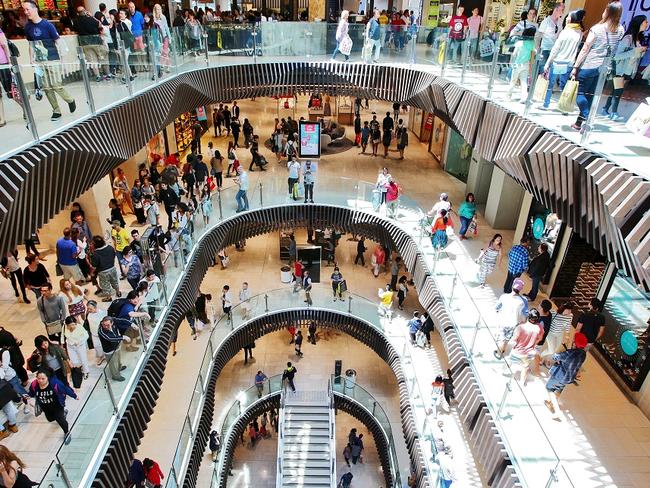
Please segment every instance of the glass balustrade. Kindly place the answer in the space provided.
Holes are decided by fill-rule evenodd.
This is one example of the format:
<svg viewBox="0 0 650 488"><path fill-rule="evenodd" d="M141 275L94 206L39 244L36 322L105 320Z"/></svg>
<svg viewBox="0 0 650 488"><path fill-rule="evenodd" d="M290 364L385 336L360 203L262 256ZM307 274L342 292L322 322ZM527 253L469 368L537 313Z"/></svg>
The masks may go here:
<svg viewBox="0 0 650 488"><path fill-rule="evenodd" d="M492 352L496 347L497 322L492 309L472 294L465 283L473 280L474 269L433 250L422 224L425 213L406 195L401 195L393 218L389 218L384 204L376 210L377 197L374 184L345 178L318 176L315 184L314 201L323 205L333 205L378 215L388 219L412 237L418 244L455 326L471 367L477 379L513 462L527 486L545 486L551 472L568 486L572 486L536 414L536 408L546 409L517 382L511 379L513 371L509 358L495 359ZM169 242L158 240L160 247L152 246L152 262L160 264L162 291L156 305L158 320L152 330L142 328L145 338L133 351L124 351L122 361L127 367L124 373L126 381L117 383L107 374L102 376L85 402L87 406L101 404L104 412L122 411L138 376L149 341L156 340L168 303L192 253L196 252L196 243L210 230L224 220L238 215L234 188L211 194L215 211L207 224L200 212L191 216L183 228L175 230ZM212 332L187 414L189 424L185 434L190 435L200 414L213 355L228 334L251 318L272 311L304 306L303 298L288 287L255 296L250 301L250 312L245 317L240 306L234 306L229 316L220 318ZM73 439L69 446L62 447L45 479L61 479L61 465L66 472L69 465L73 477L84 470L78 466L92 458L103 439L96 433L105 431L116 416L93 418L92 432L86 421L86 413L82 412L77 423L72 425ZM428 410L430 386L418 383L418 372L406 348L400 352L417 423L427 443L423 448L432 474L437 472L432 421ZM295 201L289 196L287 177L266 173L257 173L251 176L248 198L250 210L272 206L303 205L302 201ZM346 302L332 302L330 287L316 288L312 296L314 306L351 314L365 320L387 335L391 335L390 322L378 318L376 303L350 293ZM188 444L184 443L177 452L173 472L182 474L183 456Z"/></svg>
<svg viewBox="0 0 650 488"><path fill-rule="evenodd" d="M15 103L5 103L8 124L3 131L13 135L0 139L0 155L6 156L31 142L55 133L75 122L123 101L173 76L193 70L219 66L280 61L330 61L338 44L336 38L337 25L319 22L266 22L258 25L217 23L170 29L168 34L155 29L145 30L142 38L118 37L111 43L97 37L63 36L52 53L40 42L17 41L25 52L13 60ZM647 79L627 76L609 60L605 60L599 76L588 80L578 72L578 80L583 87L578 94L578 105L570 98L560 103L560 93L570 75L561 63L546 63L546 53L534 48L525 40L496 33L485 33L480 38L463 40L451 39L447 28L381 26L378 39L369 39L365 24L349 24L348 34L352 43L348 62L341 53L335 58L341 62L409 65L441 76L571 139L607 156L645 177L649 172L639 156L650 156L647 99L650 95ZM577 122L581 123L580 131L571 127ZM60 113L61 117L52 119L52 113ZM68 103L74 98L74 107Z"/></svg>

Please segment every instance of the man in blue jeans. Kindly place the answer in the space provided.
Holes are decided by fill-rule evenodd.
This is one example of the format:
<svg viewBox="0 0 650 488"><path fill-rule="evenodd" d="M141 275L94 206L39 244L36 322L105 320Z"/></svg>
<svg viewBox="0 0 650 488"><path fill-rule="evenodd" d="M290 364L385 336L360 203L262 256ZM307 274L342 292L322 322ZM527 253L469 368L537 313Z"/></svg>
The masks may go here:
<svg viewBox="0 0 650 488"><path fill-rule="evenodd" d="M367 62L377 62L379 58L381 47L379 17L379 11L375 9L373 15L368 24L367 35L367 41L368 45L367 52ZM373 49L374 51L374 59L373 56Z"/></svg>
<svg viewBox="0 0 650 488"><path fill-rule="evenodd" d="M517 278L528 268L529 262L529 255L528 248L529 242L527 237L522 237L520 244L513 246L508 255L509 259L508 268L508 275L503 289L504 293L511 293L513 281Z"/></svg>
<svg viewBox="0 0 650 488"><path fill-rule="evenodd" d="M548 251L548 245L545 243L541 243L538 249L539 254L531 261L528 269L528 273L532 281L531 291L523 295L533 302L536 298L540 283L548 271L551 257Z"/></svg>
<svg viewBox="0 0 650 488"><path fill-rule="evenodd" d="M236 195L237 207L237 212L247 211L249 208L249 203L247 197L247 191L249 187L249 179L248 174L240 165L237 169L238 177L234 181L239 186L239 190Z"/></svg>

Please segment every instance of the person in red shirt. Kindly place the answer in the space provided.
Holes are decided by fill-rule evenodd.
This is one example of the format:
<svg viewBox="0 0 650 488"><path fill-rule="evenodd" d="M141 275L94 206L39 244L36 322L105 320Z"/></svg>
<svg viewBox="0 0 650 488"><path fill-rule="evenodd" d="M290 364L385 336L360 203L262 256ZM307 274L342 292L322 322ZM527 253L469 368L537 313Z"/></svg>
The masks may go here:
<svg viewBox="0 0 650 488"><path fill-rule="evenodd" d="M404 42L404 38L406 31L406 24L399 14L395 13L391 21L391 28L393 32L394 39L394 43L395 47L398 52L403 49Z"/></svg>
<svg viewBox="0 0 650 488"><path fill-rule="evenodd" d="M294 284L293 291L296 292L300 289L302 282L303 269L304 269L303 265L300 260L296 260L295 262L294 260Z"/></svg>
<svg viewBox="0 0 650 488"><path fill-rule="evenodd" d="M452 16L449 23L450 30L449 31L449 45L448 49L449 55L448 59L453 62L460 62L458 55L458 51L460 50L462 56L462 48L466 35L469 26L467 18L464 14L464 6L458 6L456 15Z"/></svg>
<svg viewBox="0 0 650 488"><path fill-rule="evenodd" d="M146 480L155 488L161 488L162 484L162 479L164 479L164 475L158 464L154 461L148 458L144 458L143 464Z"/></svg>

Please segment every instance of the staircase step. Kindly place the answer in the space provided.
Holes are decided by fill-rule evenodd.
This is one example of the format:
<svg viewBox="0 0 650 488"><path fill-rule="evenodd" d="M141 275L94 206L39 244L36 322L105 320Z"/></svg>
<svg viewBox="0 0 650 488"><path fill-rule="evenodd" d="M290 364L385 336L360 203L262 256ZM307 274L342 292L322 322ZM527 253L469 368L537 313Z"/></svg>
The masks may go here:
<svg viewBox="0 0 650 488"><path fill-rule="evenodd" d="M330 476L311 476L307 477L301 476L282 476L282 487L298 486L302 487L319 486L331 486L331 480Z"/></svg>
<svg viewBox="0 0 650 488"><path fill-rule="evenodd" d="M330 463L329 456L327 456L322 459L311 459L309 458L305 459L283 458L283 465L285 469L297 468L301 468L303 467L311 469L329 469Z"/></svg>
<svg viewBox="0 0 650 488"><path fill-rule="evenodd" d="M319 461L329 461L330 457L329 452L323 451L319 451L309 452L301 450L291 451L285 450L282 456L285 461L298 461L302 460Z"/></svg>
<svg viewBox="0 0 650 488"><path fill-rule="evenodd" d="M306 481L312 477L319 476L330 476L330 467L319 468L315 468L310 466L300 467L295 467L289 468L285 465L283 468L283 477L304 476Z"/></svg>
<svg viewBox="0 0 650 488"><path fill-rule="evenodd" d="M301 452L308 452L329 453L329 443L327 444L285 444L284 453Z"/></svg>

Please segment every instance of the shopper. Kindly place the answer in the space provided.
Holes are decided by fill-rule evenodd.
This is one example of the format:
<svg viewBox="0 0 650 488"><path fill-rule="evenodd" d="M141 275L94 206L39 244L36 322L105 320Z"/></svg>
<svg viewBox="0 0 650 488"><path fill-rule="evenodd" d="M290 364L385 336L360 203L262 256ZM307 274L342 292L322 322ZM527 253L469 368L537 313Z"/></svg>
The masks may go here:
<svg viewBox="0 0 650 488"><path fill-rule="evenodd" d="M239 292L239 299L240 301L239 305L241 310L242 315L242 319L246 319L250 316L251 306L250 300L252 295L252 293L247 282L243 282L241 288Z"/></svg>
<svg viewBox="0 0 650 488"><path fill-rule="evenodd" d="M221 301L222 303L222 309L225 316L229 316L232 308L232 296L229 285L224 285L222 289Z"/></svg>
<svg viewBox="0 0 650 488"><path fill-rule="evenodd" d="M504 293L499 299L496 305L496 310L498 314L498 320L500 329L496 344L500 344L499 349L494 351L494 354L497 359L501 359L505 355L508 342L511 340L515 329L517 325L525 321L528 314L528 303L526 299L519 294L523 288L524 284L523 280L516 278L512 284L510 293Z"/></svg>
<svg viewBox="0 0 650 488"><path fill-rule="evenodd" d="M290 156L287 164L288 174L288 196L291 200L292 197L294 201L298 201L298 183L300 176L301 164L297 161L296 156Z"/></svg>
<svg viewBox="0 0 650 488"><path fill-rule="evenodd" d="M613 90L602 109L602 115L607 117L614 121L623 121L625 118L618 114L618 106L622 95L625 89L625 84L635 78L641 60L646 53L647 47L641 44L645 37L645 32L648 28L648 21L645 15L638 15L633 17L620 43L614 56L613 63L614 69L612 75L613 85Z"/></svg>
<svg viewBox="0 0 650 488"><path fill-rule="evenodd" d="M411 345L416 345L416 335L421 329L422 323L420 319L420 313L414 310L412 318L408 321L407 325L409 330L409 334Z"/></svg>
<svg viewBox="0 0 650 488"><path fill-rule="evenodd" d="M566 25L555 42L546 60L544 67L544 75L548 81L548 87L543 104L540 108L544 110L549 108L554 86L558 80L560 90L562 90L570 76L584 29L582 24L585 14L585 10L576 10L569 13Z"/></svg>
<svg viewBox="0 0 650 488"><path fill-rule="evenodd" d="M537 37L541 39L539 46L540 54L538 68L538 72L542 74L546 62L554 45L557 40L562 29L562 19L565 7L564 3L559 2L554 4L551 13L544 18L537 31ZM538 75L535 72L533 76Z"/></svg>
<svg viewBox="0 0 650 488"><path fill-rule="evenodd" d="M68 93L64 87L63 78L63 66L59 51L60 37L54 25L47 20L41 18L39 14L39 8L36 3L30 0L26 0L22 4L24 13L27 19L24 26L25 37L29 43L31 51L31 58L38 68L36 76L37 87L42 87L53 111L50 120L55 121L62 117L57 97L61 97L68 105L71 114L76 110L76 102ZM40 45L40 49L35 48Z"/></svg>
<svg viewBox="0 0 650 488"><path fill-rule="evenodd" d="M593 344L603 336L605 331L605 318L601 312L602 308L602 302L597 298L592 298L587 311L579 316L575 331L577 333L582 332L587 339L587 343L586 350L589 350Z"/></svg>
<svg viewBox="0 0 650 488"><path fill-rule="evenodd" d="M249 210L249 204L247 196L247 192L249 188L249 176L247 172L240 165L237 169L238 177L233 181L238 185L239 189L237 193L235 198L237 203L237 213Z"/></svg>
<svg viewBox="0 0 650 488"><path fill-rule="evenodd" d="M536 356L536 346L541 340L544 334L544 329L540 325L540 312L536 309L531 309L527 315L527 321L519 324L514 330L511 341L512 345L512 349L510 354L511 366L515 377L520 373L520 380L526 386L528 377L528 373Z"/></svg>
<svg viewBox="0 0 650 488"><path fill-rule="evenodd" d="M78 250L76 242L71 239L71 230L69 226L63 229L63 236L57 240L56 245L57 262L63 272L64 278L76 282L83 283L85 280L83 274L80 269L77 260Z"/></svg>
<svg viewBox="0 0 650 488"><path fill-rule="evenodd" d="M345 281L338 267L335 267L331 276L331 284L333 292L333 301L336 302L338 296L339 301L345 301L342 297L343 288Z"/></svg>
<svg viewBox="0 0 650 488"><path fill-rule="evenodd" d="M143 466L148 486L152 488L162 488L162 479L164 479L164 474L160 468L158 463L146 457L143 461Z"/></svg>
<svg viewBox="0 0 650 488"><path fill-rule="evenodd" d="M346 446L343 451L343 456L347 466L351 468L350 461L352 455L351 453L352 451L351 444L348 442Z"/></svg>
<svg viewBox="0 0 650 488"><path fill-rule="evenodd" d="M295 374L297 373L297 369L293 366L291 362L287 362L287 367L284 371L282 376L282 380L287 381L289 386L294 393L296 391L294 383Z"/></svg>
<svg viewBox="0 0 650 488"><path fill-rule="evenodd" d="M524 271L528 268L529 264L529 250L528 252L529 241L527 237L522 237L519 244L512 247L508 255L509 260L508 265L508 274L503 289L504 293L510 293L512 289L512 284L515 279L520 277Z"/></svg>
<svg viewBox="0 0 650 488"><path fill-rule="evenodd" d="M402 265L402 260L400 256L396 256L394 260L391 261L391 265L390 269L391 273L391 283L390 281L391 290L397 291L398 274Z"/></svg>
<svg viewBox="0 0 650 488"><path fill-rule="evenodd" d="M441 250L445 248L448 243L447 228L452 226L446 210L442 209L439 213L439 215L434 222L431 231L432 232L431 239L432 246L436 250Z"/></svg>
<svg viewBox="0 0 650 488"><path fill-rule="evenodd" d="M391 177L389 181L388 186L386 193L386 197L387 217L392 219L396 218L399 201L400 190L399 187L392 177Z"/></svg>
<svg viewBox="0 0 650 488"><path fill-rule="evenodd" d="M403 304L408 293L407 278L404 274L403 276L399 278L397 285L397 289L398 307L399 310L403 310Z"/></svg>
<svg viewBox="0 0 650 488"><path fill-rule="evenodd" d="M40 288L41 296L37 299L36 304L41 319L48 335L52 340L59 342L62 329L63 322L68 313L66 301L64 297L57 293L53 293L53 288L51 283L47 283Z"/></svg>
<svg viewBox="0 0 650 488"><path fill-rule="evenodd" d="M96 300L89 300L86 305L87 313L86 317L87 325L90 335L96 360L96 365L98 366L103 363L105 356L98 333L101 320L106 316L106 312L98 307Z"/></svg>
<svg viewBox="0 0 650 488"><path fill-rule="evenodd" d="M66 411L65 407L66 397L68 396L77 400L79 399L74 390L56 376L49 376L45 370L39 370L29 388L29 395L36 399L36 405L43 413L49 422L56 421L63 431L64 435L64 442L67 446L71 442L71 437L68 432L69 428L66 418Z"/></svg>
<svg viewBox="0 0 650 488"><path fill-rule="evenodd" d="M370 135L372 146L372 156L375 157L377 156L378 149L382 139L382 135L378 125L371 128L371 135Z"/></svg>
<svg viewBox="0 0 650 488"><path fill-rule="evenodd" d="M312 280L310 276L309 271L304 270L302 280L302 287L305 292L305 298L304 302L310 307L313 303L311 298L312 284Z"/></svg>
<svg viewBox="0 0 650 488"><path fill-rule="evenodd" d="M554 365L549 372L549 378L546 384L548 399L544 402L547 408L554 414L560 410L559 399L565 387L570 384L575 382L579 372L586 358L586 348L588 341L587 336L577 331L574 337L574 347L563 352L554 354L552 358Z"/></svg>
<svg viewBox="0 0 650 488"><path fill-rule="evenodd" d="M104 241L103 237L97 235L93 237L94 251L91 258L91 262L97 275L99 286L101 293L97 296L103 296L102 302L111 302L112 298L111 289L115 291L117 297L121 297L121 293L119 289L119 281L117 272L115 265L116 254L115 249Z"/></svg>
<svg viewBox="0 0 650 488"><path fill-rule="evenodd" d="M386 258L386 254L382 246L379 243L375 248L371 257L371 260L373 275L377 278L379 274L380 268L384 266Z"/></svg>
<svg viewBox="0 0 650 488"><path fill-rule="evenodd" d="M528 273L532 280L531 291L523 295L533 302L536 299L539 288L539 284L546 275L550 268L551 262L550 264L551 257L548 251L548 245L545 243L541 243L538 248L538 255L532 259L528 267Z"/></svg>
<svg viewBox="0 0 650 488"><path fill-rule="evenodd" d="M314 193L313 194L314 189L316 172L316 164L309 160L306 160L302 165L301 171L303 176L304 196L304 203L314 203L313 197Z"/></svg>
<svg viewBox="0 0 650 488"><path fill-rule="evenodd" d="M535 38L536 29L533 27L527 27L523 32L521 38L515 42L511 57L512 63L512 72L508 92L508 96L511 100L518 81L520 85L520 93L519 102L525 103L528 96L528 81L531 63L532 54L535 47Z"/></svg>
<svg viewBox="0 0 650 488"><path fill-rule="evenodd" d="M343 488L350 488L353 477L353 475L351 472L347 472L342 475L339 482L338 487ZM348 462L348 467L350 466Z"/></svg>
<svg viewBox="0 0 650 488"><path fill-rule="evenodd" d="M258 391L258 398L261 398L263 393L264 385L268 379L268 377L264 374L262 370L258 370L254 380L255 381L255 385Z"/></svg>
<svg viewBox="0 0 650 488"><path fill-rule="evenodd" d="M558 307L556 313L553 314L549 331L547 335L541 355L543 362L550 367L550 358L561 350L563 344L566 344L565 338L567 338L572 323L573 315L572 309L575 305L572 301L567 301Z"/></svg>
<svg viewBox="0 0 650 488"><path fill-rule="evenodd" d="M459 236L460 240L466 239L466 234L471 222L475 219L476 215L476 207L475 198L473 193L468 193L464 202L462 202L458 210L458 213L461 224L459 231Z"/></svg>
<svg viewBox="0 0 650 488"><path fill-rule="evenodd" d="M352 41L348 33L349 25L348 20L349 14L349 10L343 10L340 15L340 19L337 28L335 36L336 46L330 59L335 60L336 56L339 52L343 53L346 61L348 61L352 46Z"/></svg>
<svg viewBox="0 0 650 488"><path fill-rule="evenodd" d="M27 253L25 259L28 264L23 270L23 275L25 286L33 291L37 299L41 296L41 288L48 285L50 282L50 277L49 273L45 267L40 261L40 257L36 255Z"/></svg>
<svg viewBox="0 0 650 488"><path fill-rule="evenodd" d="M294 341L294 348L296 355L301 359L304 355L301 350L303 339L302 331L298 330L295 336Z"/></svg>
<svg viewBox="0 0 650 488"><path fill-rule="evenodd" d="M386 284L384 289L378 288L378 296L380 299L380 303L378 308L378 312L381 317L387 316L390 320L393 297L394 296L390 284Z"/></svg>
<svg viewBox="0 0 650 488"><path fill-rule="evenodd" d="M367 249L365 246L365 237L361 237L357 244L356 254L355 258L354 263L356 266L360 260L361 261L361 265L365 267L365 263L364 254Z"/></svg>
<svg viewBox="0 0 650 488"><path fill-rule="evenodd" d="M624 30L620 23L623 8L621 3L617 1L611 1L603 12L601 21L592 27L571 71L571 78L578 81L577 103L580 112L576 121L571 127L576 130L582 131L584 121L588 118L592 102L595 95L600 70L605 62L610 60L617 51L619 43L624 34Z"/></svg>
<svg viewBox="0 0 650 488"><path fill-rule="evenodd" d="M20 287L24 303L29 304L31 303L26 294L26 288L23 276L23 272L20 267L18 260L18 250L14 249L13 251L6 253L4 257L0 261L0 271L4 277L10 280L15 293L16 299L20 296L18 287Z"/></svg>
<svg viewBox="0 0 650 488"><path fill-rule="evenodd" d="M464 14L465 8L460 4L456 10L456 14L451 17L449 21L449 35L448 58L451 63L460 63L463 52L463 47L469 26L467 18Z"/></svg>
<svg viewBox="0 0 650 488"><path fill-rule="evenodd" d="M372 62L377 63L380 55L381 47L381 28L378 21L379 17L379 11L375 9L372 17L367 24L366 31L366 45L367 57L365 61L368 63Z"/></svg>
<svg viewBox="0 0 650 488"><path fill-rule="evenodd" d="M100 326L98 332L98 336L101 342L102 348L105 354L112 380L120 382L126 379L120 374L126 367L121 364L121 354L120 347L122 342L130 343L132 339L123 333L117 326L113 317L106 316L100 320Z"/></svg>
<svg viewBox="0 0 650 488"><path fill-rule="evenodd" d="M399 119L399 125L397 131L397 147L400 156L398 160L404 160L404 153L405 149L408 145L409 141L408 140L408 129L402 125L403 123L402 119Z"/></svg>
<svg viewBox="0 0 650 488"><path fill-rule="evenodd" d="M363 126L361 130L361 137L360 141L362 150L362 152L358 154L365 154L366 149L371 135L371 130L368 121L364 121Z"/></svg>
<svg viewBox="0 0 650 488"><path fill-rule="evenodd" d="M317 325L315 321L311 321L308 327L308 342L310 342L314 345L316 345L317 331Z"/></svg>
<svg viewBox="0 0 650 488"><path fill-rule="evenodd" d="M253 350L255 347L255 342L253 341L243 346L244 354L244 362L245 366L247 364L249 359L253 360Z"/></svg>
<svg viewBox="0 0 650 488"><path fill-rule="evenodd" d="M75 378L79 378L77 375L80 368L84 380L88 378L89 374L88 353L88 342L89 336L85 328L72 317L66 317L63 337L65 341L65 345L69 358L71 370L71 375L74 383ZM79 388L76 384L74 388Z"/></svg>
<svg viewBox="0 0 650 488"><path fill-rule="evenodd" d="M352 463L356 465L360 458L362 463L362 454L364 447L363 440L363 434L359 434L355 441L352 445L352 452L351 450L352 458Z"/></svg>

